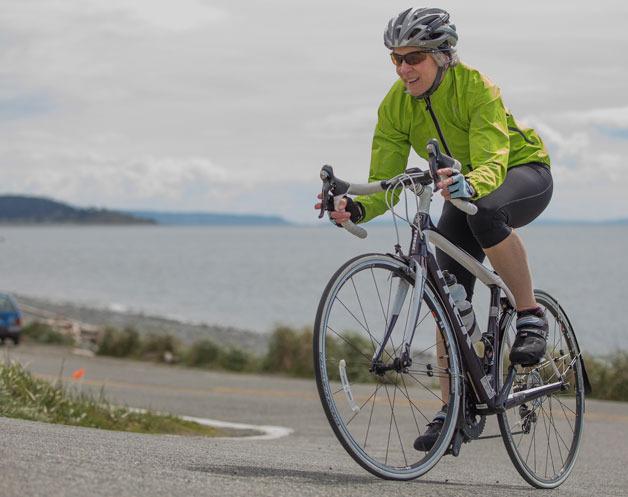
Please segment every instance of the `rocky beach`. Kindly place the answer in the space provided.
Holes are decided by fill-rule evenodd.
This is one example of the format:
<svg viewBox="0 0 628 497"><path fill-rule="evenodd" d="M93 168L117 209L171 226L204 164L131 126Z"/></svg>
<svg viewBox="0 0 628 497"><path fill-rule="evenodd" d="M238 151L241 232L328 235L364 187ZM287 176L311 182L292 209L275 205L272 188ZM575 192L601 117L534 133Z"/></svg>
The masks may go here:
<svg viewBox="0 0 628 497"><path fill-rule="evenodd" d="M121 311L104 308L90 307L68 302L59 302L17 294L15 295L24 315L25 322L46 318L64 319L102 328L109 326L117 328L133 327L141 334L169 334L178 339L184 344L188 345L203 339L209 339L222 345L238 348L260 355L266 353L268 346L268 335L231 327L201 323L191 323L130 311Z"/></svg>

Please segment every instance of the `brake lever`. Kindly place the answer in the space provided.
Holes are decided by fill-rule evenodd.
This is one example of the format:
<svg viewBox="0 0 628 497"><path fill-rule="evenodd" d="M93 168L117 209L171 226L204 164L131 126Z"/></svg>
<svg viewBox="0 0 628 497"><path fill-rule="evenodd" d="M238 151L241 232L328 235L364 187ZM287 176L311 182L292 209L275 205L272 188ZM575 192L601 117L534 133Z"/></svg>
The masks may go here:
<svg viewBox="0 0 628 497"><path fill-rule="evenodd" d="M331 187L331 181L333 177L333 171L330 165L324 165L320 172L320 177L323 183L321 195L321 206L319 215L319 219L323 218L325 211L329 209L329 200L331 199L332 204L331 205L333 211L333 197L329 194Z"/></svg>
<svg viewBox="0 0 628 497"><path fill-rule="evenodd" d="M448 167L460 172L461 170L461 165L459 161L446 155L441 154L438 143L434 138L428 142L427 148L428 156L428 163L430 168L430 172L434 183L434 193L441 189L438 186L439 180L445 179L438 174L439 164L444 168ZM457 199L451 199L452 204L456 206L457 208L470 215L475 215L478 209L476 205L466 200L455 198Z"/></svg>
<svg viewBox="0 0 628 497"><path fill-rule="evenodd" d="M439 169L448 167L458 171L462 170L460 162L452 157L450 157L441 153L437 140L433 139L427 143L428 158L429 158L428 162L431 175L435 185L434 192L439 191L438 182L442 179L438 173Z"/></svg>

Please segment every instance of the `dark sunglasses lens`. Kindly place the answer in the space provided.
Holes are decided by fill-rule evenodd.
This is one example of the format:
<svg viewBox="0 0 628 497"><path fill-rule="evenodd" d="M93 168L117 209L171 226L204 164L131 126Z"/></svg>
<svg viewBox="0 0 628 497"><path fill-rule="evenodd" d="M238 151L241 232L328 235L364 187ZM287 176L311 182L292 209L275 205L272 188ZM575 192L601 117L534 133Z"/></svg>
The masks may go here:
<svg viewBox="0 0 628 497"><path fill-rule="evenodd" d="M392 62L396 65L401 65L403 61L403 56L399 54L395 53L390 53Z"/></svg>
<svg viewBox="0 0 628 497"><path fill-rule="evenodd" d="M427 55L425 53L421 52L411 52L405 56L406 63L410 65L414 65L418 64L422 62L426 59Z"/></svg>
<svg viewBox="0 0 628 497"><path fill-rule="evenodd" d="M397 53L391 52L391 58L394 64L398 66L402 64L405 59L406 64L412 65L416 65L421 63L427 58L427 54L424 52L417 51L402 55Z"/></svg>

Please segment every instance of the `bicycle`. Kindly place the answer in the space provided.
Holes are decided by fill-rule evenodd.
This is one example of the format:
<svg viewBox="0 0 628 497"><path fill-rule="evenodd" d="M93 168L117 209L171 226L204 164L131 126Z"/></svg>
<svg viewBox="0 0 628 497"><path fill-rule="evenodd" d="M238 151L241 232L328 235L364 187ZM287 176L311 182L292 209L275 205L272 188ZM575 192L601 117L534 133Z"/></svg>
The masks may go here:
<svg viewBox="0 0 628 497"><path fill-rule="evenodd" d="M481 437L488 415L496 415L504 444L517 471L532 487L555 488L566 480L574 466L582 437L585 395L591 389L574 330L564 310L554 298L542 290L534 290L537 302L545 308L550 330L546 355L536 366L526 367L510 364L509 353L515 334L516 309L513 295L499 276L442 236L430 220L431 195L437 191L438 169L445 167L461 168L456 160L441 153L435 139L427 143L429 171L412 168L389 180L366 184L351 184L335 177L330 165L321 169L323 186L320 217L347 194L367 195L382 191L392 212L397 239L394 253L357 255L339 268L324 289L316 315L313 343L316 382L324 411L338 440L355 461L370 473L385 479L410 480L426 474L446 453L457 456L463 443L501 435ZM477 277L490 291L488 323L479 343L472 343L430 244L441 249ZM448 406L440 436L429 452L417 452L411 444L444 403ZM409 224L411 235L408 253L401 249L398 219ZM394 210L394 197L405 191L405 216ZM355 235L365 237L367 231L349 221L342 226ZM453 204L471 215L477 209L472 203L456 200ZM410 219L408 195L415 199L416 214Z"/></svg>

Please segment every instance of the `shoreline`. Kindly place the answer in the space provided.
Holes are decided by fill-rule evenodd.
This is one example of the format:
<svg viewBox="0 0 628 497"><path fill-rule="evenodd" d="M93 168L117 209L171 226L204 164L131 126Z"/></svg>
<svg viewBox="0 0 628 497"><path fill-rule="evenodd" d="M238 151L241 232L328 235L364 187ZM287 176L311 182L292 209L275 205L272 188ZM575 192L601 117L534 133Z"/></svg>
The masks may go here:
<svg viewBox="0 0 628 497"><path fill-rule="evenodd" d="M269 335L265 333L260 333L228 326L214 325L203 323L189 323L162 316L150 315L135 311L126 311L100 307L95 307L69 302L61 302L19 294L13 294L19 305L25 305L29 308L33 308L58 317L81 322L90 325L104 327L109 326L117 328L133 327L141 334L146 335L151 333L172 335L181 341L184 345L189 345L199 340L208 339L220 344L239 348L258 354L265 354L268 348ZM33 311L21 309L26 322L37 320L39 316Z"/></svg>

